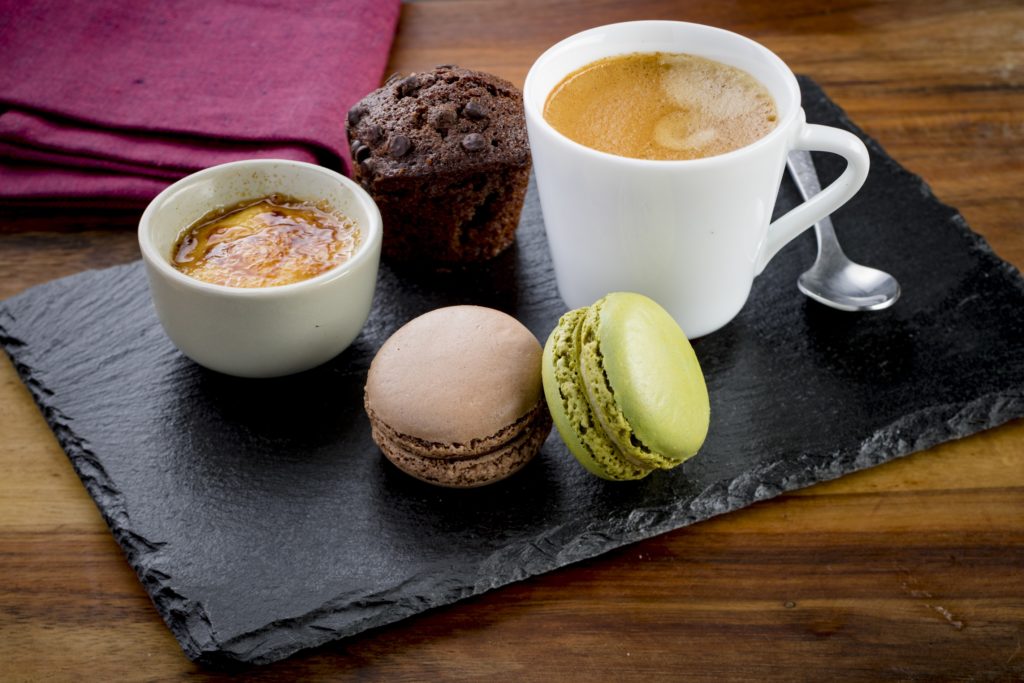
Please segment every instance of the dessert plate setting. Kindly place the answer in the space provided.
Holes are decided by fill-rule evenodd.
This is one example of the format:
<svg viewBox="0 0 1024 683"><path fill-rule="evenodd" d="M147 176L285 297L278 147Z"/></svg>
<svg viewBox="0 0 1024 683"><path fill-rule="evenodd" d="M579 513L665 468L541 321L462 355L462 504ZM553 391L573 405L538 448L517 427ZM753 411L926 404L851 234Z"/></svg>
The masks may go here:
<svg viewBox="0 0 1024 683"><path fill-rule="evenodd" d="M829 309L801 295L793 283L815 258L815 237L809 231L781 251L755 283L748 302L731 324L693 343L710 393L710 429L700 454L678 467L634 482L609 482L587 473L552 431L537 457L514 476L482 489L442 490L406 475L388 461L373 441L363 402L369 364L384 341L409 320L441 306L473 304L506 311L542 342L567 310L556 288L535 186L529 187L514 246L485 265L432 274L382 261L370 318L351 346L331 362L299 375L268 380L236 379L203 369L182 356L159 328L141 263L83 273L42 285L0 303L0 339L162 616L189 657L211 664L263 663L446 604L796 489L871 466L1024 416L1024 282L1016 269L999 259L954 209L938 202L921 179L906 171L853 125L812 81L800 79L808 121L848 129L863 139L871 155L871 173L861 191L833 217L850 258L891 272L903 286L900 301L884 311L850 314ZM801 202L788 177L780 186L777 215ZM824 184L841 173L841 161L824 155L815 159Z"/></svg>

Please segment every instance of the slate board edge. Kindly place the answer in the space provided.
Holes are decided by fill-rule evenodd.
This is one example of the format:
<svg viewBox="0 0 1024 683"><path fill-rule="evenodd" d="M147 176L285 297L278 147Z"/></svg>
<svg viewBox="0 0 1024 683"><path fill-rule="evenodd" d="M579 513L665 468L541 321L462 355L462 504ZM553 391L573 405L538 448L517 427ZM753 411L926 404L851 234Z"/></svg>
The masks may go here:
<svg viewBox="0 0 1024 683"><path fill-rule="evenodd" d="M14 318L6 307L0 305L0 341L23 383L27 387L45 419L68 457L73 467L151 600L187 655L194 659L217 644L210 627L210 621L201 605L189 600L166 585L166 578L158 571L146 568L139 558L159 549L160 544L155 544L130 530L129 516L122 501L122 496L85 442L76 436L69 419L47 399L51 394L36 376L34 370L22 357L20 351L26 345L20 340L9 335L3 318ZM114 266L123 269L129 266Z"/></svg>
<svg viewBox="0 0 1024 683"><path fill-rule="evenodd" d="M171 590L160 572L146 569L139 557L159 550L159 546L130 531L129 519L116 489L85 443L76 437L67 418L47 401L48 393L18 352L25 344L8 334L1 318L10 313L0 307L0 341L26 385L128 560L158 611L189 658L214 667L234 667L240 664L266 664L283 659L298 651L313 648L550 571L674 530L804 487L872 467L942 443L997 426L1024 415L1024 393L991 392L963 406L939 405L904 416L865 440L858 452L846 451L817 455L811 468L806 461L786 463L783 459L762 463L757 469L732 479L716 482L683 507L667 509L637 509L618 529L604 529L594 544L587 529L574 530L571 536L558 540L559 553L546 553L538 542L506 547L485 560L472 588L447 592L397 609L389 591L364 595L342 595L301 617L271 624L222 643L217 640L203 606ZM285 625L305 632L305 642L263 648L264 635ZM324 624L345 612L338 605L370 609L370 615L337 628ZM933 426L920 432L917 423ZM523 564L534 567L530 572L519 569ZM104 512L100 500L113 514ZM564 530L556 527L549 536ZM430 577L418 577L429 584Z"/></svg>

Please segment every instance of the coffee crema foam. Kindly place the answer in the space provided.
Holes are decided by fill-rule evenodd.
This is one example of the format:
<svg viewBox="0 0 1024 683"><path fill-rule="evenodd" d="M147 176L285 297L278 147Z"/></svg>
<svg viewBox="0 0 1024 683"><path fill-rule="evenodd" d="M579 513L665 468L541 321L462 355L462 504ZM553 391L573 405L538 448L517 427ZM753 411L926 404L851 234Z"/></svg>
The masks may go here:
<svg viewBox="0 0 1024 683"><path fill-rule="evenodd" d="M775 102L768 90L752 76L741 69L694 55L658 52L620 55L597 60L566 76L550 93L544 106L544 118L560 133L579 143L597 150L625 157L661 160L683 160L713 156L741 148L764 136L777 126L778 114Z"/></svg>

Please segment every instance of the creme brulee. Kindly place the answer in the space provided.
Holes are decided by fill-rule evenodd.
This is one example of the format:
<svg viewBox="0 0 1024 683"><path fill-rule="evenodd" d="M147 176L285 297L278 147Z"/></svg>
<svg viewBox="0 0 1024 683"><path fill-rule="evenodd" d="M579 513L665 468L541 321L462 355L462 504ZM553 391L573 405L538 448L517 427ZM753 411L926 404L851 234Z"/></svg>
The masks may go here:
<svg viewBox="0 0 1024 683"><path fill-rule="evenodd" d="M249 200L207 214L183 231L174 248L171 261L175 268L192 277L209 283L246 288L279 286L307 280L323 273L350 259L359 245L359 231L355 222L324 205L317 205L277 195Z"/></svg>

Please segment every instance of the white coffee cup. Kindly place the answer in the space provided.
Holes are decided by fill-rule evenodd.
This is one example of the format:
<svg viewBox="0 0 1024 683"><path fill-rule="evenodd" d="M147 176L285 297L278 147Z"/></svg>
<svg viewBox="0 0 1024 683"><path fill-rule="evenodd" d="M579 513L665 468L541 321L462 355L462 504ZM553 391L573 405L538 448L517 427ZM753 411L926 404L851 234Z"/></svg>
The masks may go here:
<svg viewBox="0 0 1024 683"><path fill-rule="evenodd" d="M263 159L234 162L208 168L172 184L152 201L141 218L138 237L158 318L173 343L189 358L210 369L240 377L273 377L295 373L320 365L343 351L357 336L368 318L374 293L382 239L382 224L379 209L367 193L356 183L327 168L295 161ZM172 249L182 231L212 210L277 193L313 203L323 201L358 224L359 244L350 259L313 278L280 286L248 288L232 287L200 281L171 266Z"/></svg>
<svg viewBox="0 0 1024 683"><path fill-rule="evenodd" d="M728 323L746 303L753 279L786 243L849 200L864 183L870 162L862 141L844 130L806 123L796 79L784 62L767 48L735 33L702 25L668 21L639 21L602 26L571 36L545 51L531 67L524 85L525 112L541 206L560 295L570 308L585 307L613 290L643 293L663 305L691 339L713 332ZM617 54L660 52L694 54L742 69L757 78L775 98L779 116L777 128L746 147L721 155L691 160L643 160L612 155L576 143L555 130L542 116L546 98L566 75L596 60ZM833 152L846 158L848 165L843 174L821 193L769 224L788 153L795 149Z"/></svg>

